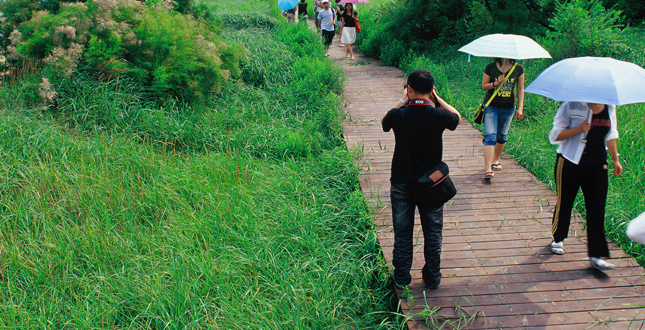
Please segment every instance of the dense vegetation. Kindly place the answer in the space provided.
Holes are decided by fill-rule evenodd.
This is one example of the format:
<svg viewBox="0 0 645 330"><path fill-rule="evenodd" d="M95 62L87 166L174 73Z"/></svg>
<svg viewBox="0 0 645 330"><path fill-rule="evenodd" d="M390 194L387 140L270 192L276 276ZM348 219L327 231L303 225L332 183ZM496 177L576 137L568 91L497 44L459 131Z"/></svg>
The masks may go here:
<svg viewBox="0 0 645 330"><path fill-rule="evenodd" d="M438 1L401 0L397 1L376 0L365 6L361 14L363 30L358 41L360 50L408 72L420 68L428 69L435 74L440 92L469 118L484 95L480 88L483 69L491 59L472 57L469 63L467 55L456 50L481 35L492 33L524 33L533 38L552 54L553 59L520 61L526 70L526 86L546 68L557 60L578 56L608 56L645 66L645 26L642 21L643 5L632 1L585 1L579 0L561 1L479 1L450 1L452 8L459 8L452 16L443 14ZM619 149L625 171L621 177L610 176L610 188L608 200L606 229L609 237L638 260L641 265L645 265L645 250L642 245L631 242L625 235L625 224L645 210L645 140L642 135L645 130L645 105L635 104L618 107ZM554 189L553 172L556 147L549 144L548 135L558 103L533 94L525 94L525 119L514 121L505 151ZM584 215L584 203L580 192L575 208ZM521 19L521 24L512 20Z"/></svg>
<svg viewBox="0 0 645 330"><path fill-rule="evenodd" d="M0 43L2 82L0 93L0 328L227 328L314 329L400 328L404 321L392 311L393 297L369 214L358 183L354 158L341 139L341 72L325 59L319 38L303 24L286 25L271 0L213 0L197 3L191 0L41 0L8 0L0 2ZM371 0L371 4L358 7L365 30L358 37L361 50L407 71L423 67L435 72L441 93L464 112L474 107L483 95L477 88L486 59L473 59L472 63L454 49L478 36L496 32L525 33L539 40L557 58L584 55L611 55L643 65L643 32L639 21L644 10L640 2L623 0L557 2L553 0ZM608 230L612 238L643 261L642 248L624 239L624 223L643 210L644 173L643 106L633 105L619 108L620 148L626 170L622 178L611 178ZM527 94L526 119L515 123L507 151L551 186L554 149L545 138L557 104ZM529 81L553 61L524 61Z"/></svg>
<svg viewBox="0 0 645 330"><path fill-rule="evenodd" d="M7 67L13 68L22 66L24 62L40 64L49 70L45 78L54 85L61 85L60 80L70 76L73 70L88 72L103 78L127 78L145 89L156 100L165 102L172 98L178 98L185 102L200 100L203 96L218 90L229 76L239 75L238 57L241 50L227 45L218 40L219 30L205 19L179 13L173 7L162 1L145 5L138 1L116 0L100 0L59 4L55 10L49 11L44 8L34 8L34 2L3 1L0 11L11 13L2 25L3 34L9 36L2 42L6 49ZM38 94L26 95L33 104L38 98ZM35 2L45 8L48 3Z"/></svg>
<svg viewBox="0 0 645 330"><path fill-rule="evenodd" d="M182 14L179 8L193 8L188 0L169 8L167 1L94 0L70 5L41 1L47 12L27 11L15 30L22 34L19 41L9 39L4 50L23 57L7 61L8 72L0 93L0 327L33 329L94 328L154 329L239 328L252 329L397 328L402 323L390 311L393 298L367 208L359 188L354 157L346 148L341 137L340 95L342 87L341 73L322 56L324 50L316 35L303 24L287 26L266 0L218 0L200 7L211 15ZM66 53L74 42L82 51L61 71L46 59L62 47ZM107 17L123 29L98 31L94 22L83 30L82 18L95 22ZM34 5L34 1L8 0L0 12L11 6ZM74 26L73 39L57 34L61 26ZM140 49L128 48L127 35L134 33ZM214 45L203 53L194 47ZM193 81L201 76L217 82Z"/></svg>

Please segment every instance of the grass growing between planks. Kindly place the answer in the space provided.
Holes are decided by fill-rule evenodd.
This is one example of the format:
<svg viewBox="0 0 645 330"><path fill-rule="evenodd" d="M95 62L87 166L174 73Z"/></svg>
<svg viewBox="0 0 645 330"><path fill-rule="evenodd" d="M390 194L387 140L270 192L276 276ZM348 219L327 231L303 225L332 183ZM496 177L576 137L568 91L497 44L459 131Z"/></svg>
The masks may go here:
<svg viewBox="0 0 645 330"><path fill-rule="evenodd" d="M54 107L25 107L20 100L26 89L38 88L38 72L23 77L23 82L0 88L0 267L0 328L64 328L183 329L187 328L300 329L400 328L401 319L391 312L392 297L374 229L357 180L358 170L340 135L339 94L342 86L338 70L322 57L321 42L304 24L286 27L270 14L267 1L241 1L242 10L252 8L258 12L248 28L222 24L228 42L242 46L247 52L240 76L224 85L221 93L193 108L177 102L160 108L146 101L127 81L98 82L85 75L55 86L60 94ZM219 0L214 14L223 8Z"/></svg>

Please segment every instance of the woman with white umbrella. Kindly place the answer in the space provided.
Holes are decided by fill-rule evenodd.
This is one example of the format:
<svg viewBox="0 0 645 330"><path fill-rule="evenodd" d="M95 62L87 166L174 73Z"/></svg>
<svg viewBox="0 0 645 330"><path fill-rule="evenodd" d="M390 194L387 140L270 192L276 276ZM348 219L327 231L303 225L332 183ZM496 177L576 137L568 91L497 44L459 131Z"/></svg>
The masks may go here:
<svg viewBox="0 0 645 330"><path fill-rule="evenodd" d="M605 209L608 187L608 174L607 149L613 161L613 175L620 176L623 170L618 153L616 140L618 136L615 106L597 103L565 102L557 111L549 137L551 144L558 144L556 165L554 169L557 192L557 200L552 223L553 242L551 244L551 251L556 254L564 254L564 240L568 235L573 205L579 189L583 192L586 211L589 262L592 268L600 270L613 269L614 265L602 259L610 257L604 229Z"/></svg>
<svg viewBox="0 0 645 330"><path fill-rule="evenodd" d="M523 117L524 91L524 68L513 59L506 59L496 58L494 62L488 64L484 70L481 88L488 91L484 98L484 104L493 97L485 111L483 125L484 123L484 179L490 179L495 176L493 171L503 170L499 160L504 149L513 116L518 119ZM515 89L517 89L517 109L515 102Z"/></svg>
<svg viewBox="0 0 645 330"><path fill-rule="evenodd" d="M523 117L524 93L524 69L520 64L515 65L515 60L539 58L550 58L549 53L532 39L525 36L509 34L491 34L479 38L458 49L473 56L492 57L496 60L487 65L483 74L481 88L487 91L483 102L491 101L486 108L484 113L484 129L485 133L484 144L484 179L491 179L494 175L493 170L501 170L502 166L499 161L507 140L507 136L513 116L519 119ZM517 95L517 108L515 102L515 95Z"/></svg>

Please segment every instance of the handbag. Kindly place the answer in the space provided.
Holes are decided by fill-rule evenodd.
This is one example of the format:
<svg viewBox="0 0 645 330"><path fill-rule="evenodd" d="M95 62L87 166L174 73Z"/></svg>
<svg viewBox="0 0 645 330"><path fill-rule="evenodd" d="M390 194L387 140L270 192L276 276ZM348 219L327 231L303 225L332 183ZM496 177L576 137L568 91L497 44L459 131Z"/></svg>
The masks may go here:
<svg viewBox="0 0 645 330"><path fill-rule="evenodd" d="M437 161L423 166L413 171L411 167L411 159L410 154L411 148L406 136L405 143L407 148L406 157L406 162L408 173L409 184L414 195L418 197L420 202L430 205L435 208L440 207L455 196L457 192L456 188L449 175L449 167L444 161ZM430 105L430 102L423 100L415 100L416 103L410 102L409 106L412 105Z"/></svg>
<svg viewBox="0 0 645 330"><path fill-rule="evenodd" d="M361 29L360 25L358 21L355 21L355 29L357 33L361 32Z"/></svg>
<svg viewBox="0 0 645 330"><path fill-rule="evenodd" d="M414 172L411 182L413 191L417 191L417 196L421 196L421 201L422 201L436 208L440 207L451 199L456 195L457 191L455 186L449 175L449 167L445 162L439 161L425 166Z"/></svg>
<svg viewBox="0 0 645 330"><path fill-rule="evenodd" d="M495 97L503 85L504 84L500 84L486 103L485 105L482 103L476 108L473 121L477 124L482 124L484 119L485 110L489 105ZM508 79L514 70L517 64L516 62L511 69L510 69L505 77L507 81Z"/></svg>

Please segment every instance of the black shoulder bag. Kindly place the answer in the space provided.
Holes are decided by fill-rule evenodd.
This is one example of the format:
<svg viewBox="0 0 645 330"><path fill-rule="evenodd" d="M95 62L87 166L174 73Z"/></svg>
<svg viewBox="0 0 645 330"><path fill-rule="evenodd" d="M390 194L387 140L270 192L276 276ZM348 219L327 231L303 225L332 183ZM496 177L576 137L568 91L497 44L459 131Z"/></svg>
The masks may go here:
<svg viewBox="0 0 645 330"><path fill-rule="evenodd" d="M456 188L449 175L449 167L444 161L438 161L424 165L416 170L412 170L411 155L412 150L411 145L406 135L405 141L407 150L406 155L409 184L412 191L419 199L420 202L430 205L435 208L440 207L455 196L457 192ZM409 105L431 105L430 101L422 100L411 100Z"/></svg>

